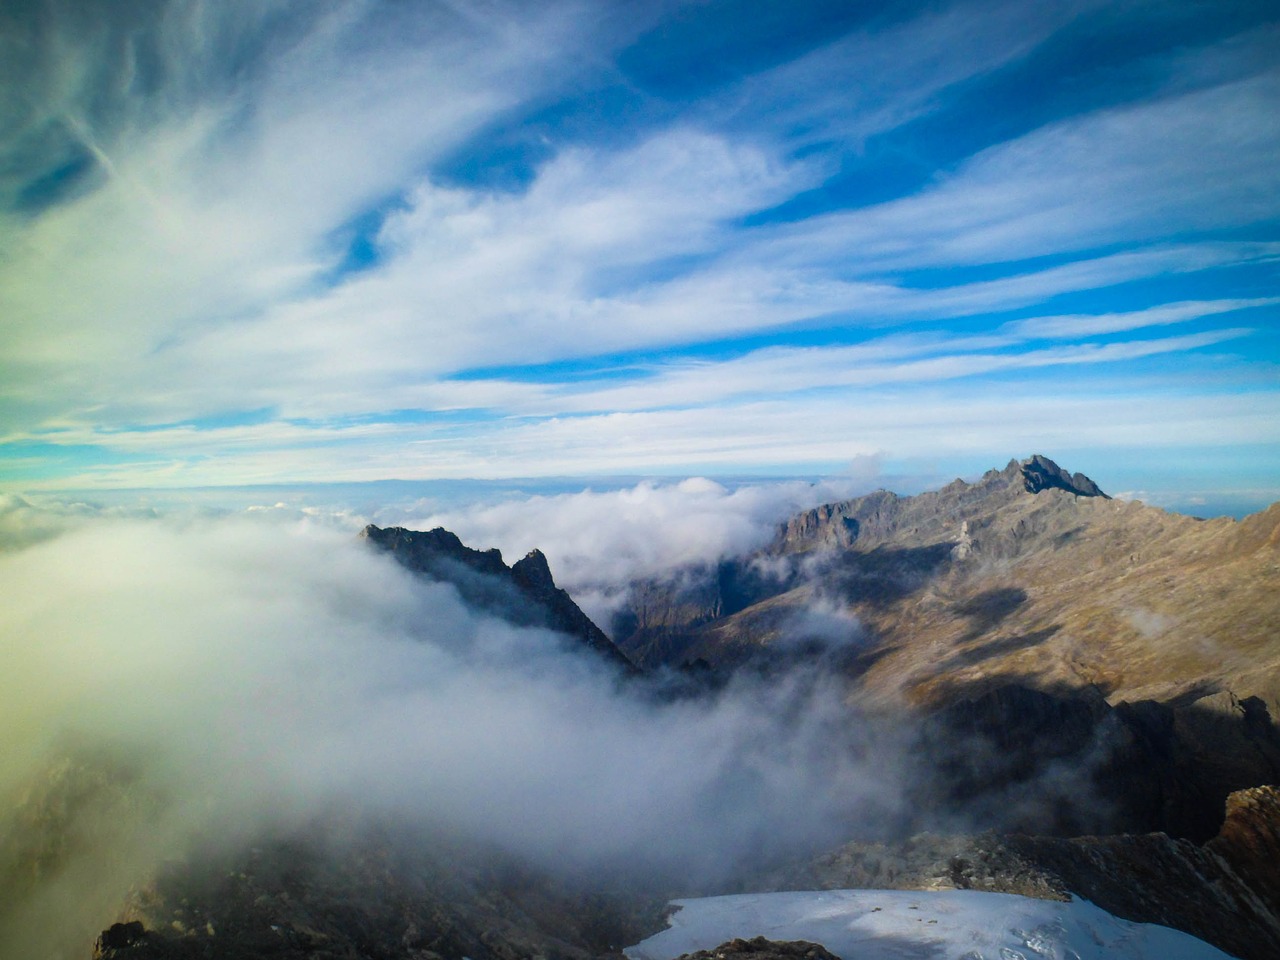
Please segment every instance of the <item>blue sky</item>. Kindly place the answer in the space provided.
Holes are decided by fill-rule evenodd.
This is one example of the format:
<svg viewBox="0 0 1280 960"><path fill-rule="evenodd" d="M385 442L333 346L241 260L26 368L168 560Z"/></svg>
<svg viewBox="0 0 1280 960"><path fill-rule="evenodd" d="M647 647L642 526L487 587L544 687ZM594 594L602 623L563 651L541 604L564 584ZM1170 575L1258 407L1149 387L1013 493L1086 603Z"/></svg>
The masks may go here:
<svg viewBox="0 0 1280 960"><path fill-rule="evenodd" d="M1020 2L896 3L331 3L206 2L14 3L0 18L0 480L8 491L534 477L818 475L881 469L886 476L965 476L1040 451L1118 491L1183 508L1244 509L1280 498L1280 17L1273 3Z"/></svg>

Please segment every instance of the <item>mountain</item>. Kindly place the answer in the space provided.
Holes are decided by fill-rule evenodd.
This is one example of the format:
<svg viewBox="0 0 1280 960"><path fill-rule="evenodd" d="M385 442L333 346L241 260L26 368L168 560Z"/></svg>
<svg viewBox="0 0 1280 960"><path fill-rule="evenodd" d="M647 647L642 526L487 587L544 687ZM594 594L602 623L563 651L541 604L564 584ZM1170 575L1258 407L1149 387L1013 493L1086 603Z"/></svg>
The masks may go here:
<svg viewBox="0 0 1280 960"><path fill-rule="evenodd" d="M535 548L509 568L498 549L478 550L466 547L456 535L440 527L422 533L401 528L381 528L369 524L359 533L360 538L376 548L387 552L403 566L429 579L453 585L470 606L520 625L546 628L567 635L615 667L629 674L635 673L634 664L578 606L565 591L556 586L544 554Z"/></svg>
<svg viewBox="0 0 1280 960"><path fill-rule="evenodd" d="M718 565L636 585L631 604L614 626L618 645L639 663L652 666L702 660L714 666L741 662L804 625L803 611L821 605L855 615L862 691L917 703L943 703L1011 681L1049 688L1096 689L1110 702L1148 700L1180 705L1217 692L1260 697L1273 713L1280 704L1280 647L1274 643L1280 605L1280 504L1239 522L1223 518L1205 521L1107 497L1092 480L1036 456L989 472L974 484L958 480L937 491L904 498L885 491L816 508L789 519L766 549Z"/></svg>
<svg viewBox="0 0 1280 960"><path fill-rule="evenodd" d="M957 479L940 490L903 498L885 490L803 512L780 525L771 543L757 553L634 585L630 607L614 623L619 645L648 669L697 663L714 676L754 664L816 663L844 677L852 701L895 717L905 708L924 717L910 753L919 765L913 829L948 829L947 812L961 807L986 826L1064 836L1089 832L1160 830L1203 843L1221 828L1225 801L1233 791L1280 781L1280 736L1272 720L1280 698L1280 504L1244 520L1200 520L1108 497L1094 481L1038 455L988 472L972 484ZM1057 775L1065 766L1074 770L1069 791Z"/></svg>

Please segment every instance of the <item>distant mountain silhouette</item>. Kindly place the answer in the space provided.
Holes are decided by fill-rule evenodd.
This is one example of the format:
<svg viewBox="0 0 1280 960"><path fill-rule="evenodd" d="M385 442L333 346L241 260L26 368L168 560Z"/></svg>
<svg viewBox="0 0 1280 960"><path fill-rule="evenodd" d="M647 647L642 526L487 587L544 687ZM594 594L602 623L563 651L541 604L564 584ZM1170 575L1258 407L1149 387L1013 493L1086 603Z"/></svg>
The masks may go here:
<svg viewBox="0 0 1280 960"><path fill-rule="evenodd" d="M469 605L500 616L518 625L543 627L566 634L622 670L634 673L633 663L577 605L565 591L556 587L545 556L536 548L509 568L497 549L477 550L465 546L456 535L440 527L424 532L368 525L360 532L360 538L389 553L405 567L428 578L454 585Z"/></svg>

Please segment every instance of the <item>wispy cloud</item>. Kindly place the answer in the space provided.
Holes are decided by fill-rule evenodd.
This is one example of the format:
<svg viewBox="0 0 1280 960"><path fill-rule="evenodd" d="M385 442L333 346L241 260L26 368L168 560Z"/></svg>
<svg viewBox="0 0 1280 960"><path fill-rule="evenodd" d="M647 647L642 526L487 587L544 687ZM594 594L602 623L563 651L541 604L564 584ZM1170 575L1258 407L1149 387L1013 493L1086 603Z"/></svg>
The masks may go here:
<svg viewBox="0 0 1280 960"><path fill-rule="evenodd" d="M1006 324L1003 328L1021 337L1051 339L1074 338L1142 329L1146 327L1170 325L1249 308L1273 305L1280 302L1280 298L1271 297L1242 300L1196 301L1165 304L1136 311L1096 315L1080 314L1031 318Z"/></svg>
<svg viewBox="0 0 1280 960"><path fill-rule="evenodd" d="M51 471L64 482L113 478L297 478L339 469L343 476L534 472L562 469L743 467L823 460L793 433L825 392L849 406L875 406L880 388L927 384L936 400L934 430L949 430L949 409L970 405L981 379L1031 377L1065 393L1086 376L1117 397L1148 383L1158 357L1186 356L1197 370L1211 354L1222 378L1259 390L1277 350L1274 336L1280 77L1263 53L1278 27L1260 14L1229 34L1150 44L1139 66L1106 31L1166 14L1127 8L1108 21L1096 4L1026 5L966 1L902 17L868 16L834 36L815 34L786 57L683 96L631 84L620 64L642 47L674 77L694 68L660 46L669 11L657 6L634 22L603 0L558 6L346 3L305 10L176 2L148 11L121 8L97 18L58 6L27 24L0 112L14 130L2 173L0 424L13 465L38 445L100 452ZM881 430L844 421L824 461L912 447ZM1206 397L1219 389L1164 369L1157 399ZM1000 458L1018 444L999 416L976 431ZM554 438L591 435L612 457L564 454ZM1065 68L1062 51L1089 29L1099 33L1091 55ZM1025 108L1027 76L1053 86L1042 115ZM707 436L649 426L719 420ZM898 179L885 163L894 156L913 172ZM974 113L976 95L992 98L988 117ZM1175 324L1186 332L1154 337L1149 328ZM964 122L974 135L947 139Z"/></svg>

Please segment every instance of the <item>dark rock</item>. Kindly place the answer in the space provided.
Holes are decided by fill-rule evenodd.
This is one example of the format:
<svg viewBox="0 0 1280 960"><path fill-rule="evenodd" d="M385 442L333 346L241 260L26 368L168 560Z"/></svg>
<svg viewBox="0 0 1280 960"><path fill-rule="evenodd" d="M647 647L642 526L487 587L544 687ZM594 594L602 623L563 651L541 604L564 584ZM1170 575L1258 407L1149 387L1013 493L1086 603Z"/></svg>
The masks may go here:
<svg viewBox="0 0 1280 960"><path fill-rule="evenodd" d="M95 957L107 957L112 955L115 951L132 947L146 937L146 931L142 921L117 922L101 933L95 946Z"/></svg>
<svg viewBox="0 0 1280 960"><path fill-rule="evenodd" d="M631 661L562 589L556 587L545 556L535 549L509 569L497 548L481 551L466 547L456 535L440 527L424 532L370 525L360 532L361 538L392 555L403 566L430 579L453 584L468 604L519 625L543 627L568 635L628 674L637 672Z"/></svg>
<svg viewBox="0 0 1280 960"><path fill-rule="evenodd" d="M1280 955L1280 922L1260 889L1243 878L1219 850L1157 833L1069 839L1011 836L1004 841L1021 856L1058 879L1066 889L1117 916L1136 922L1160 924L1185 931L1243 960L1270 960Z"/></svg>
<svg viewBox="0 0 1280 960"><path fill-rule="evenodd" d="M216 848L185 862L170 862L147 886L135 890L128 902L129 914L143 918L149 932L128 946L109 947L98 960L355 960L526 960L590 960L619 954L620 948L661 930L666 894L651 897L620 888L597 876L590 884L560 878L494 851L447 840L373 828L347 836L338 848L326 845L324 827L316 824L315 835L271 842L234 854Z"/></svg>
<svg viewBox="0 0 1280 960"><path fill-rule="evenodd" d="M750 939L735 938L709 950L702 950L682 955L677 960L752 960L841 960L819 944L807 941L774 941L761 936Z"/></svg>
<svg viewBox="0 0 1280 960"><path fill-rule="evenodd" d="M1240 877L1250 884L1264 901L1274 916L1280 917L1280 787L1265 785L1235 792L1227 798L1226 817L1219 835L1205 845L1206 849L1224 859Z"/></svg>
<svg viewBox="0 0 1280 960"><path fill-rule="evenodd" d="M1090 479L1081 473L1070 474L1046 457L1036 454L1018 465L1026 490L1034 494L1046 489L1061 489L1079 496L1110 498Z"/></svg>
<svg viewBox="0 0 1280 960"><path fill-rule="evenodd" d="M513 578L531 592L539 594L548 594L556 589L547 559L540 550L534 549L510 568Z"/></svg>

